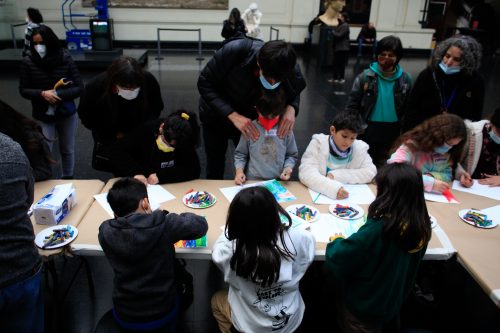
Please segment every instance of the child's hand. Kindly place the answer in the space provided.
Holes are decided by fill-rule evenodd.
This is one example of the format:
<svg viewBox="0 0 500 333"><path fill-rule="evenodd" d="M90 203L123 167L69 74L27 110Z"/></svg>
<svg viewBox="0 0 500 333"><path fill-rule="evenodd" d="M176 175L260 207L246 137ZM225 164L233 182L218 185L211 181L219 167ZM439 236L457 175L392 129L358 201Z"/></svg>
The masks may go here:
<svg viewBox="0 0 500 333"><path fill-rule="evenodd" d="M284 181L288 181L290 179L292 172L292 168L288 167L281 172L280 179Z"/></svg>
<svg viewBox="0 0 500 333"><path fill-rule="evenodd" d="M467 172L464 172L460 177L460 184L465 187L470 188L473 184L474 182L471 177Z"/></svg>
<svg viewBox="0 0 500 333"><path fill-rule="evenodd" d="M443 193L444 192L450 188L449 184L443 181L435 179L434 182L434 184L432 190L435 192Z"/></svg>
<svg viewBox="0 0 500 333"><path fill-rule="evenodd" d="M147 179L147 183L153 185L155 185L159 183L159 180L156 174L157 173L152 173L154 174L150 174Z"/></svg>
<svg viewBox="0 0 500 333"><path fill-rule="evenodd" d="M334 176L333 173L329 173L325 176L327 176L327 178L334 180Z"/></svg>
<svg viewBox="0 0 500 333"><path fill-rule="evenodd" d="M349 195L349 193L342 187L338 190L337 195L337 199L344 199L348 197Z"/></svg>
<svg viewBox="0 0 500 333"><path fill-rule="evenodd" d="M329 237L329 241L331 242L335 240L335 239L342 238L344 239L346 237L341 233L335 233L334 235Z"/></svg>
<svg viewBox="0 0 500 333"><path fill-rule="evenodd" d="M143 175L135 175L134 178L145 184L147 187L148 182L147 178Z"/></svg>
<svg viewBox="0 0 500 333"><path fill-rule="evenodd" d="M237 185L241 185L246 182L246 177L244 173L241 169L237 169L234 181L235 179L235 184Z"/></svg>

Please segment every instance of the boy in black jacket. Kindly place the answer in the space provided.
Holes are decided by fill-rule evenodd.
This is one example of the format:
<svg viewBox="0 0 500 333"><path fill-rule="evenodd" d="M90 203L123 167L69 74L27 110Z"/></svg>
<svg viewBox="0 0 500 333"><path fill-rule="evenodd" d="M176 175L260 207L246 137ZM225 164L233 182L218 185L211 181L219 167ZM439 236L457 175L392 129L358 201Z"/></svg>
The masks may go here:
<svg viewBox="0 0 500 333"><path fill-rule="evenodd" d="M146 186L141 182L132 178L124 178L117 181L109 191L107 199L115 215L114 219L107 220L99 228L99 242L115 273L113 295L113 315L117 323L125 329L136 329L145 328L154 329L169 326L175 318L178 306L174 267L175 255L174 242L185 239L195 239L202 236L207 232L208 226L205 218L191 213L174 214L163 211L151 211Z"/></svg>

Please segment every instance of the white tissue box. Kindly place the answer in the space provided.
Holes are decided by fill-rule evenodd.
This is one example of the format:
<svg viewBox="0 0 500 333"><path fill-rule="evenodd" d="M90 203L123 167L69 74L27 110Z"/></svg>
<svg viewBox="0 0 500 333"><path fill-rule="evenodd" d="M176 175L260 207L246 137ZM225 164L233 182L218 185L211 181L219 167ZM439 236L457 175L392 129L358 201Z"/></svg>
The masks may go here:
<svg viewBox="0 0 500 333"><path fill-rule="evenodd" d="M57 225L64 217L68 215L71 210L76 204L76 194L75 189L72 183L67 184L57 185L42 198L33 206L33 213L37 224L52 225Z"/></svg>

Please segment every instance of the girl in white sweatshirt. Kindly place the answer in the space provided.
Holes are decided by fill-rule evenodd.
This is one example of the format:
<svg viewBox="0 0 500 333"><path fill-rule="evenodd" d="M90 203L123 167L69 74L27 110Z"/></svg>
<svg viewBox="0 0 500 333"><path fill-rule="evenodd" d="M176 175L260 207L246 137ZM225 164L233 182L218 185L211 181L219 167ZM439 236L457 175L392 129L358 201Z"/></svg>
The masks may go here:
<svg viewBox="0 0 500 333"><path fill-rule="evenodd" d="M214 262L224 274L224 279L229 285L229 292L218 291L212 298L212 310L222 332L227 333L232 329L244 333L258 332L294 332L301 323L305 308L299 289L299 282L314 258L315 242L313 235L309 231L291 228L291 219L284 209L277 203L273 195L265 187L250 187L240 191L233 200L229 208L225 232L219 237L214 246L212 256Z"/></svg>

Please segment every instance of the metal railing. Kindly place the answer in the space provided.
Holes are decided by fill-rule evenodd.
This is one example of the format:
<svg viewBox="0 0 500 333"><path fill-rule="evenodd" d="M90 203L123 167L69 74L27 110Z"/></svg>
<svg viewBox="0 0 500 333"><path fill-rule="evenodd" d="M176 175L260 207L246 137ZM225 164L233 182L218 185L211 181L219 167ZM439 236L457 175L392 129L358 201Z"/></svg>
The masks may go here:
<svg viewBox="0 0 500 333"><path fill-rule="evenodd" d="M11 33L13 44L14 49L17 49L17 45L16 41L14 28L19 26L23 26L28 24L25 22L17 24L10 24L11 28Z"/></svg>
<svg viewBox="0 0 500 333"><path fill-rule="evenodd" d="M198 56L195 60L205 60L202 56L202 49L201 32L201 28L195 29L188 29L168 28L157 28L157 60L161 60L164 58L162 57L161 56L161 48L160 31L189 31L198 32Z"/></svg>
<svg viewBox="0 0 500 333"><path fill-rule="evenodd" d="M279 38L279 29L275 28L272 25L270 28L270 35L269 40L273 40L272 35L273 35L273 31L277 32L276 33L276 39L274 40L278 40Z"/></svg>

